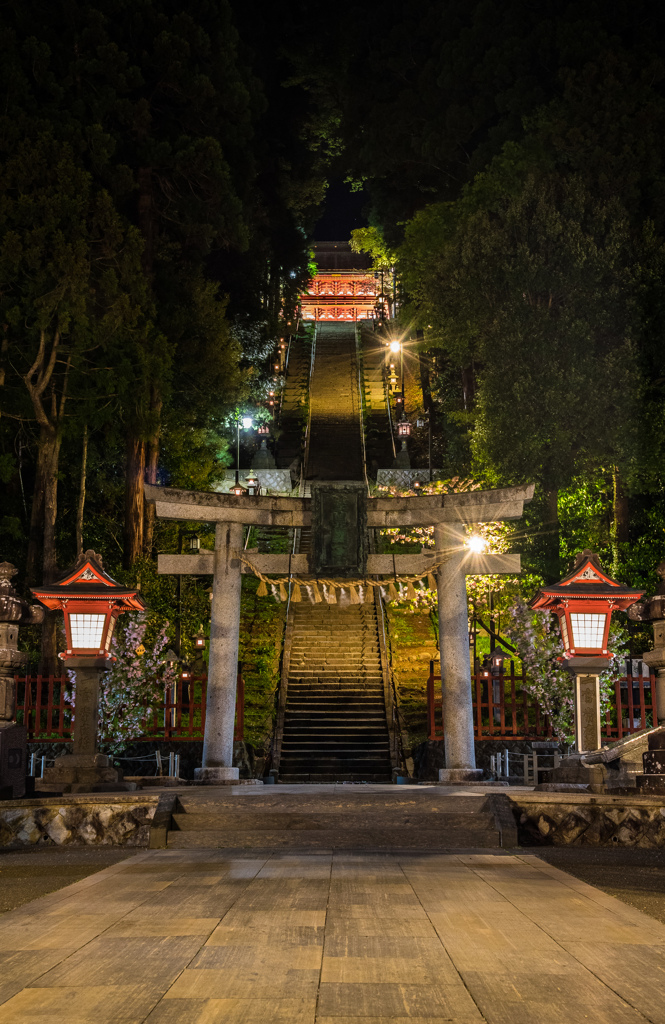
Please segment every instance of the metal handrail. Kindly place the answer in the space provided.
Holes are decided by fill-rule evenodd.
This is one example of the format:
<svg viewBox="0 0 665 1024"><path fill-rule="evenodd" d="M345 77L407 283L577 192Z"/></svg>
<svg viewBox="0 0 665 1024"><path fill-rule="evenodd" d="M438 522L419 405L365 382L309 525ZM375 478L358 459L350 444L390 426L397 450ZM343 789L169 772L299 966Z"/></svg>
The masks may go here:
<svg viewBox="0 0 665 1024"><path fill-rule="evenodd" d="M370 494L370 487L367 472L367 462L365 438L364 407L364 376L362 370L363 365L362 361L360 343L360 333L356 321L355 330L356 358L358 370L359 415L363 468L365 482L368 495Z"/></svg>

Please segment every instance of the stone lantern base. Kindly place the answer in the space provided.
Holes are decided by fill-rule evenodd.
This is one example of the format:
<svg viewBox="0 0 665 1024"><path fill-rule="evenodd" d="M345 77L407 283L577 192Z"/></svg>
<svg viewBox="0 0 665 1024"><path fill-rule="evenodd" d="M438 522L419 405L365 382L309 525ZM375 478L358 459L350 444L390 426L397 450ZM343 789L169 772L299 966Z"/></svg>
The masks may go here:
<svg viewBox="0 0 665 1024"><path fill-rule="evenodd" d="M53 766L45 770L43 779L36 788L42 792L75 793L84 792L129 791L137 788L135 783L126 783L120 779L119 773L112 765L107 755L98 753L94 754L68 754L58 757Z"/></svg>

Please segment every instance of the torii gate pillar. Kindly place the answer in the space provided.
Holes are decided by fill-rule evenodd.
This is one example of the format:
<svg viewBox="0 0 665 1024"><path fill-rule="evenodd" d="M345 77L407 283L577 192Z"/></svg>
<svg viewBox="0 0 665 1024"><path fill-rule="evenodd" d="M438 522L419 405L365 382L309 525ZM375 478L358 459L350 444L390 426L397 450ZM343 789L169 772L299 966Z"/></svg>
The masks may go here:
<svg viewBox="0 0 665 1024"><path fill-rule="evenodd" d="M453 784L483 779L483 770L476 769L468 627L468 613L466 583L468 552L465 548L465 528L463 523L445 523L434 526L435 557L442 560L437 573L437 593L445 756L446 769L439 769L439 781Z"/></svg>
<svg viewBox="0 0 665 1024"><path fill-rule="evenodd" d="M237 676L241 597L241 564L237 554L243 547L243 524L234 522L217 522L215 532L214 567L206 711L202 763L202 767L195 770L195 777L203 782L226 782L239 779L239 769L233 766L233 745Z"/></svg>

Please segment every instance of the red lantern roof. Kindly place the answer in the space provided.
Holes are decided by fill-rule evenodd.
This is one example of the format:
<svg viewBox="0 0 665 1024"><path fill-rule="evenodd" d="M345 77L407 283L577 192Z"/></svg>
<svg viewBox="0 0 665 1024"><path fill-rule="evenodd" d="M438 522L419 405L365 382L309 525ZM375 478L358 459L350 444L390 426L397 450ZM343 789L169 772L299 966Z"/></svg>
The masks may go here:
<svg viewBox="0 0 665 1024"><path fill-rule="evenodd" d="M103 569L101 558L92 551L87 551L79 559L75 567L54 584L31 588L34 597L49 608L55 610L61 609L66 600L110 601L122 610L144 610L146 605L137 588L129 588L121 586Z"/></svg>
<svg viewBox="0 0 665 1024"><path fill-rule="evenodd" d="M578 659L573 664L579 663L579 659L609 659L612 655L608 645L611 616L615 610L624 610L636 602L644 591L624 586L607 575L602 568L596 554L586 549L577 555L573 570L557 584L542 587L530 601L530 608L555 611L559 619L565 659Z"/></svg>
<svg viewBox="0 0 665 1024"><path fill-rule="evenodd" d="M589 600L609 600L613 608L623 610L635 602L645 591L627 587L608 576L601 567L597 555L586 549L577 555L575 565L572 571L556 584L542 587L530 602L532 608L552 609L563 602L577 598Z"/></svg>

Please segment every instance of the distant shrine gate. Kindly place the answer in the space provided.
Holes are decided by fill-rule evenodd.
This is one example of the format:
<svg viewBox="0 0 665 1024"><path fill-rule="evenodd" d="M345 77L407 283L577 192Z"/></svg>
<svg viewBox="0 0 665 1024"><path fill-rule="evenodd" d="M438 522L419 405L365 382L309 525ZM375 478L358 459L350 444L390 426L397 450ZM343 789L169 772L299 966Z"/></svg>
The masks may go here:
<svg viewBox="0 0 665 1024"><path fill-rule="evenodd" d="M468 633L466 575L515 574L521 572L520 554L478 554L465 547L467 529L475 524L521 518L524 504L533 497L534 485L495 490L409 497L367 497L363 483L341 482L313 485L311 498L279 497L202 493L145 485L146 499L155 505L157 518L215 523L215 549L194 555L159 555L158 572L169 574L213 574L207 699L202 766L196 773L201 780L228 782L238 778L238 769L233 767L233 744L240 617L241 575L243 571L300 578L337 577L348 586L374 582L373 577L436 575L441 657L441 674L446 768L441 774L442 780L456 783L478 779L483 773L476 769ZM312 554L249 554L243 551L244 526L268 526L311 529L315 545ZM433 525L435 549L416 555L368 554L367 530Z"/></svg>

